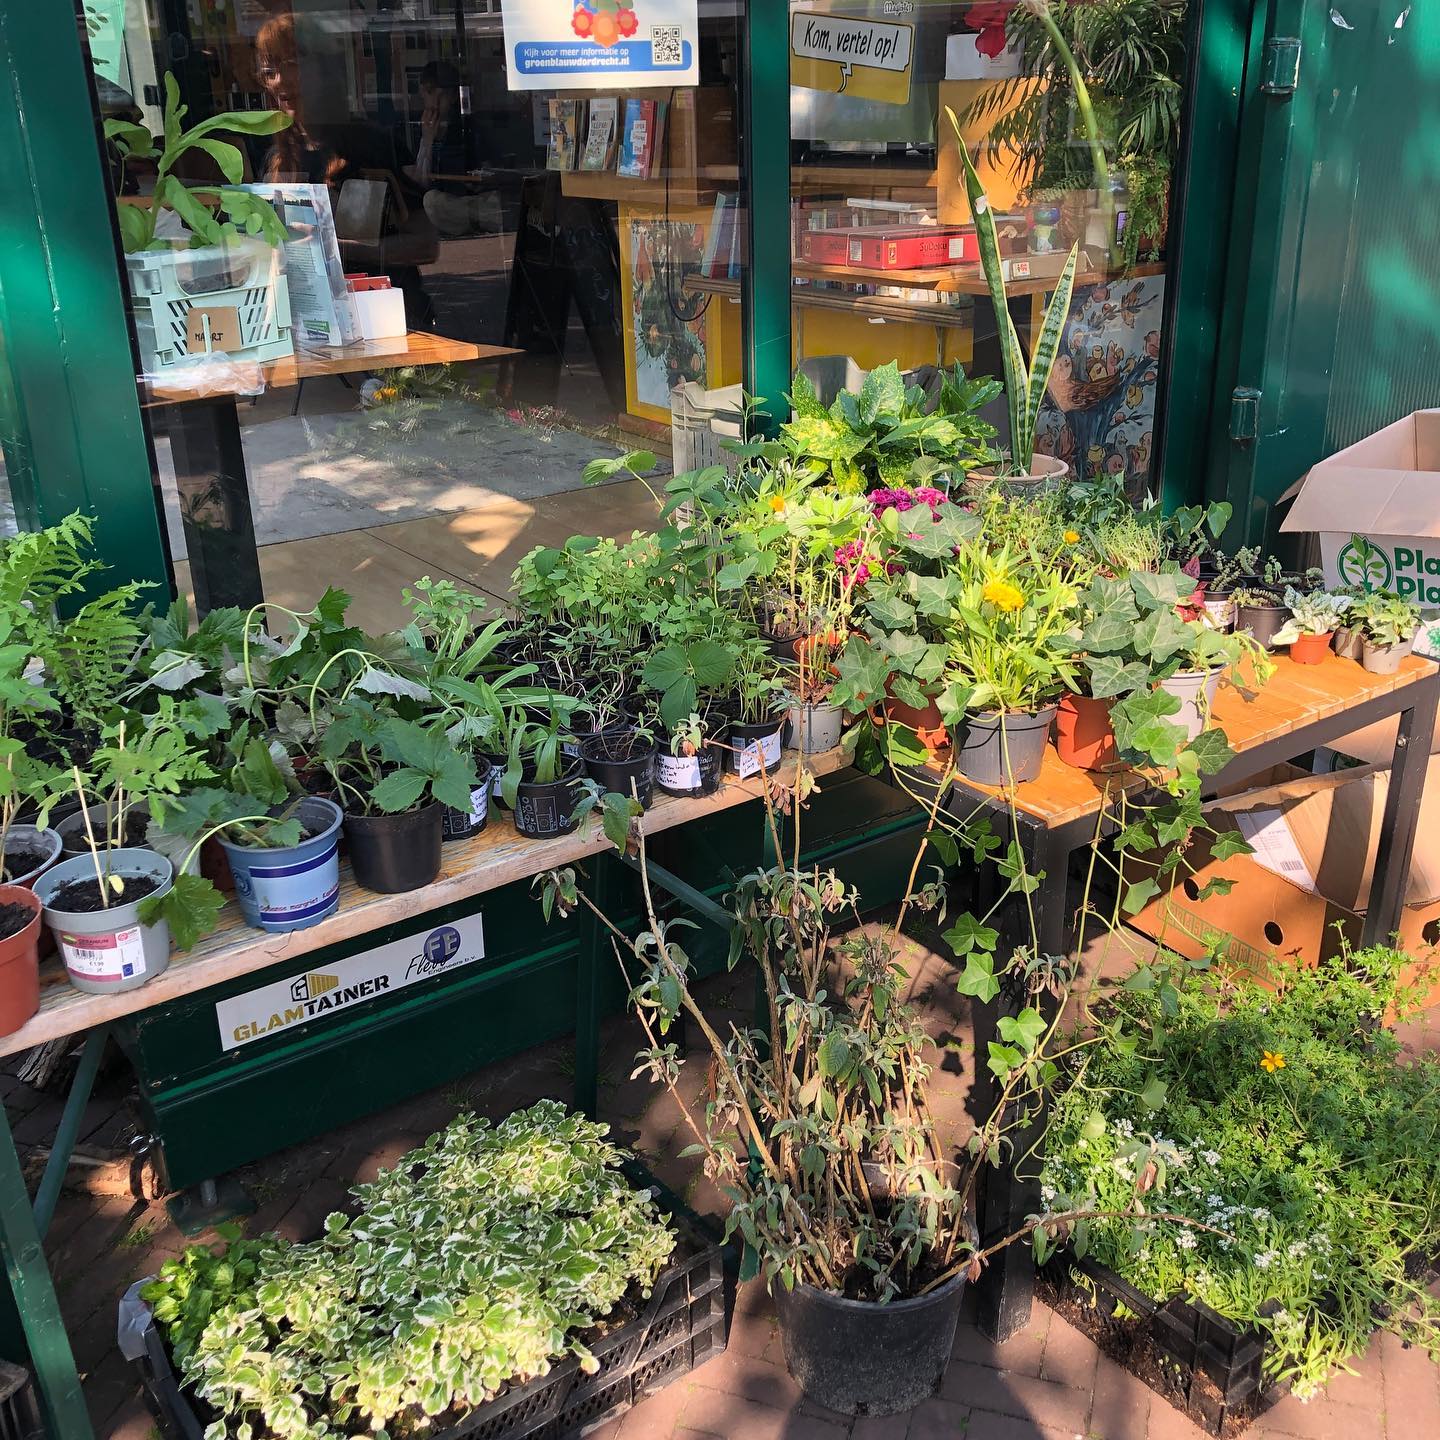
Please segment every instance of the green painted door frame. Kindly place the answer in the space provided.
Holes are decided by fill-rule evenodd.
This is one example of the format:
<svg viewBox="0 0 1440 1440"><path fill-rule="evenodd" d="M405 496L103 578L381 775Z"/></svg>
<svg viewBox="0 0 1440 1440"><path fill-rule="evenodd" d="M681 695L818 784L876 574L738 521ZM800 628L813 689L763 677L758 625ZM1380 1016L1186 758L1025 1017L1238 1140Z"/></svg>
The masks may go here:
<svg viewBox="0 0 1440 1440"><path fill-rule="evenodd" d="M0 439L19 523L29 527L49 524L78 509L99 516L99 550L112 567L104 579L107 586L135 578L171 587L168 549L157 506L153 459L139 407L134 354L121 279L118 236L95 130L95 104L80 29L69 3L0 0L0 193L7 197L0 213Z"/></svg>

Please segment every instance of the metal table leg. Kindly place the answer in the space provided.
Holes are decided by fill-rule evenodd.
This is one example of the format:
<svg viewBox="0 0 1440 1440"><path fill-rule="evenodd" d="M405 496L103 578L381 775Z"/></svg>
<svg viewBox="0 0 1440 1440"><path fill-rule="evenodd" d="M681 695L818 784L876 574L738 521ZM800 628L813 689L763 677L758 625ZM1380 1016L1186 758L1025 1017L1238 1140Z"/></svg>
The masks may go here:
<svg viewBox="0 0 1440 1440"><path fill-rule="evenodd" d="M603 923L589 907L582 907L579 919L580 927L575 1014L575 1063L574 1106L592 1119L596 1116L598 1103L598 1058L600 1034L601 970L610 936ZM613 907L615 870L610 856L601 854L596 857L592 899L602 914L610 914Z"/></svg>
<svg viewBox="0 0 1440 1440"><path fill-rule="evenodd" d="M1038 1171L1041 1157L1036 1152L1048 1122L1048 1104L1020 1130L1012 1133L1012 1162L985 1170L979 1189L979 1230L988 1244L1019 1228L1040 1206ZM1035 1271L1028 1247L1015 1244L992 1257L979 1283L977 1324L985 1336L1000 1344L1028 1324L1033 1302ZM1034 937L1042 955L1061 955L1067 950L1067 913L1070 840L1061 832L1036 827L1026 836L1031 873L1046 876L1034 893ZM1009 986L990 1005L976 1006L974 1043L977 1077L989 1077L984 1064L1001 1015L1015 1015L1028 1004L1036 1005L1049 1023L1059 1002L1047 993L1038 998L1027 997L1020 986ZM1022 944L1030 944L1029 917L1026 911ZM999 1087L989 1083L991 1105Z"/></svg>
<svg viewBox="0 0 1440 1440"><path fill-rule="evenodd" d="M109 1028L102 1025L90 1031L86 1038L77 1070L69 1090L48 1159L37 1189L33 1207L36 1229L42 1238L48 1229L77 1137L81 1118L90 1098L100 1061L109 1038Z"/></svg>
<svg viewBox="0 0 1440 1440"><path fill-rule="evenodd" d="M1440 680L1440 675L1419 687L1414 705L1400 712L1376 864L1363 931L1363 942L1365 946L1390 942L1399 928L1408 884L1421 797L1427 771L1435 722Z"/></svg>
<svg viewBox="0 0 1440 1440"><path fill-rule="evenodd" d="M218 396L167 407L167 423L191 576L199 616L216 607L237 606L245 610L264 601L249 488L235 397Z"/></svg>
<svg viewBox="0 0 1440 1440"><path fill-rule="evenodd" d="M94 1433L85 1405L70 1343L64 1326L35 1218L6 1115L0 1106L0 1215L0 1242L11 1298L36 1379L48 1434L58 1440L93 1440Z"/></svg>

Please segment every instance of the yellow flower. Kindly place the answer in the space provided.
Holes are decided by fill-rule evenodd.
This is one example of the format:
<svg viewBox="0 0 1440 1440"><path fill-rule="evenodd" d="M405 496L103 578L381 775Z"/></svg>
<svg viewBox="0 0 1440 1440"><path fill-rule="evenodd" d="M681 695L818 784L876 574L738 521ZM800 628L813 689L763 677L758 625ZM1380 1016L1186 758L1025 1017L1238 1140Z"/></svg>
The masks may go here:
<svg viewBox="0 0 1440 1440"><path fill-rule="evenodd" d="M381 386L374 392L373 399L378 402L387 403L396 399L400 393L396 386Z"/></svg>
<svg viewBox="0 0 1440 1440"><path fill-rule="evenodd" d="M770 508L777 513L783 512L786 503L783 496L777 494L770 497L769 502Z"/></svg>
<svg viewBox="0 0 1440 1440"><path fill-rule="evenodd" d="M1019 589L1003 580L992 580L984 586L982 593L984 599L1003 611L1012 612L1022 607L1025 602L1025 597Z"/></svg>
<svg viewBox="0 0 1440 1440"><path fill-rule="evenodd" d="M1072 529L1068 529L1063 532L1064 543L1072 545L1078 543L1081 539L1081 534L1077 531Z"/></svg>
<svg viewBox="0 0 1440 1440"><path fill-rule="evenodd" d="M1285 1068L1285 1061L1283 1052L1273 1052L1264 1050L1260 1062L1261 1067L1271 1074L1280 1069Z"/></svg>

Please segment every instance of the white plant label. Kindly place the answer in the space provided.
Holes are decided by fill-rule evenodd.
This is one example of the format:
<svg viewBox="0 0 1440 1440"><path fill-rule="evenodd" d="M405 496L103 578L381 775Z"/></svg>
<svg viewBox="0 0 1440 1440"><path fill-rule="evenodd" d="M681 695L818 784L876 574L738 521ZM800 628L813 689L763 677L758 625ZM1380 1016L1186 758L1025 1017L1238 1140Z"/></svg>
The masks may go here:
<svg viewBox="0 0 1440 1440"><path fill-rule="evenodd" d="M750 778L760 772L762 759L766 770L773 770L779 765L781 757L781 735L778 729L774 733L747 743L737 757L736 766L738 775L742 778Z"/></svg>
<svg viewBox="0 0 1440 1440"><path fill-rule="evenodd" d="M658 758L658 780L663 787L678 790L700 789L702 783L700 763L698 756L687 757L662 754Z"/></svg>
<svg viewBox="0 0 1440 1440"><path fill-rule="evenodd" d="M106 982L118 983L142 974L145 969L144 945L140 926L135 926L107 934L77 935L62 932L59 937L63 956L68 969L89 979Z"/></svg>
<svg viewBox="0 0 1440 1440"><path fill-rule="evenodd" d="M472 821L477 824L484 822L487 816L491 791L491 787L488 785L471 790L471 804L470 817Z"/></svg>

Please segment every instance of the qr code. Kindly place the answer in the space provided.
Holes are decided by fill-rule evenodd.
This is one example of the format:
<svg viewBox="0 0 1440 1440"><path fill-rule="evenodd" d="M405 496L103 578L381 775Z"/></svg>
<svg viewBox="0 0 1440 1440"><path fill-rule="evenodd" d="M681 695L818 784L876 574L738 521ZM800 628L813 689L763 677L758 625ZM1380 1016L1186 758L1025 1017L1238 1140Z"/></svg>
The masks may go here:
<svg viewBox="0 0 1440 1440"><path fill-rule="evenodd" d="M683 34L682 27L678 25L654 25L652 29L652 57L654 66L683 66Z"/></svg>

